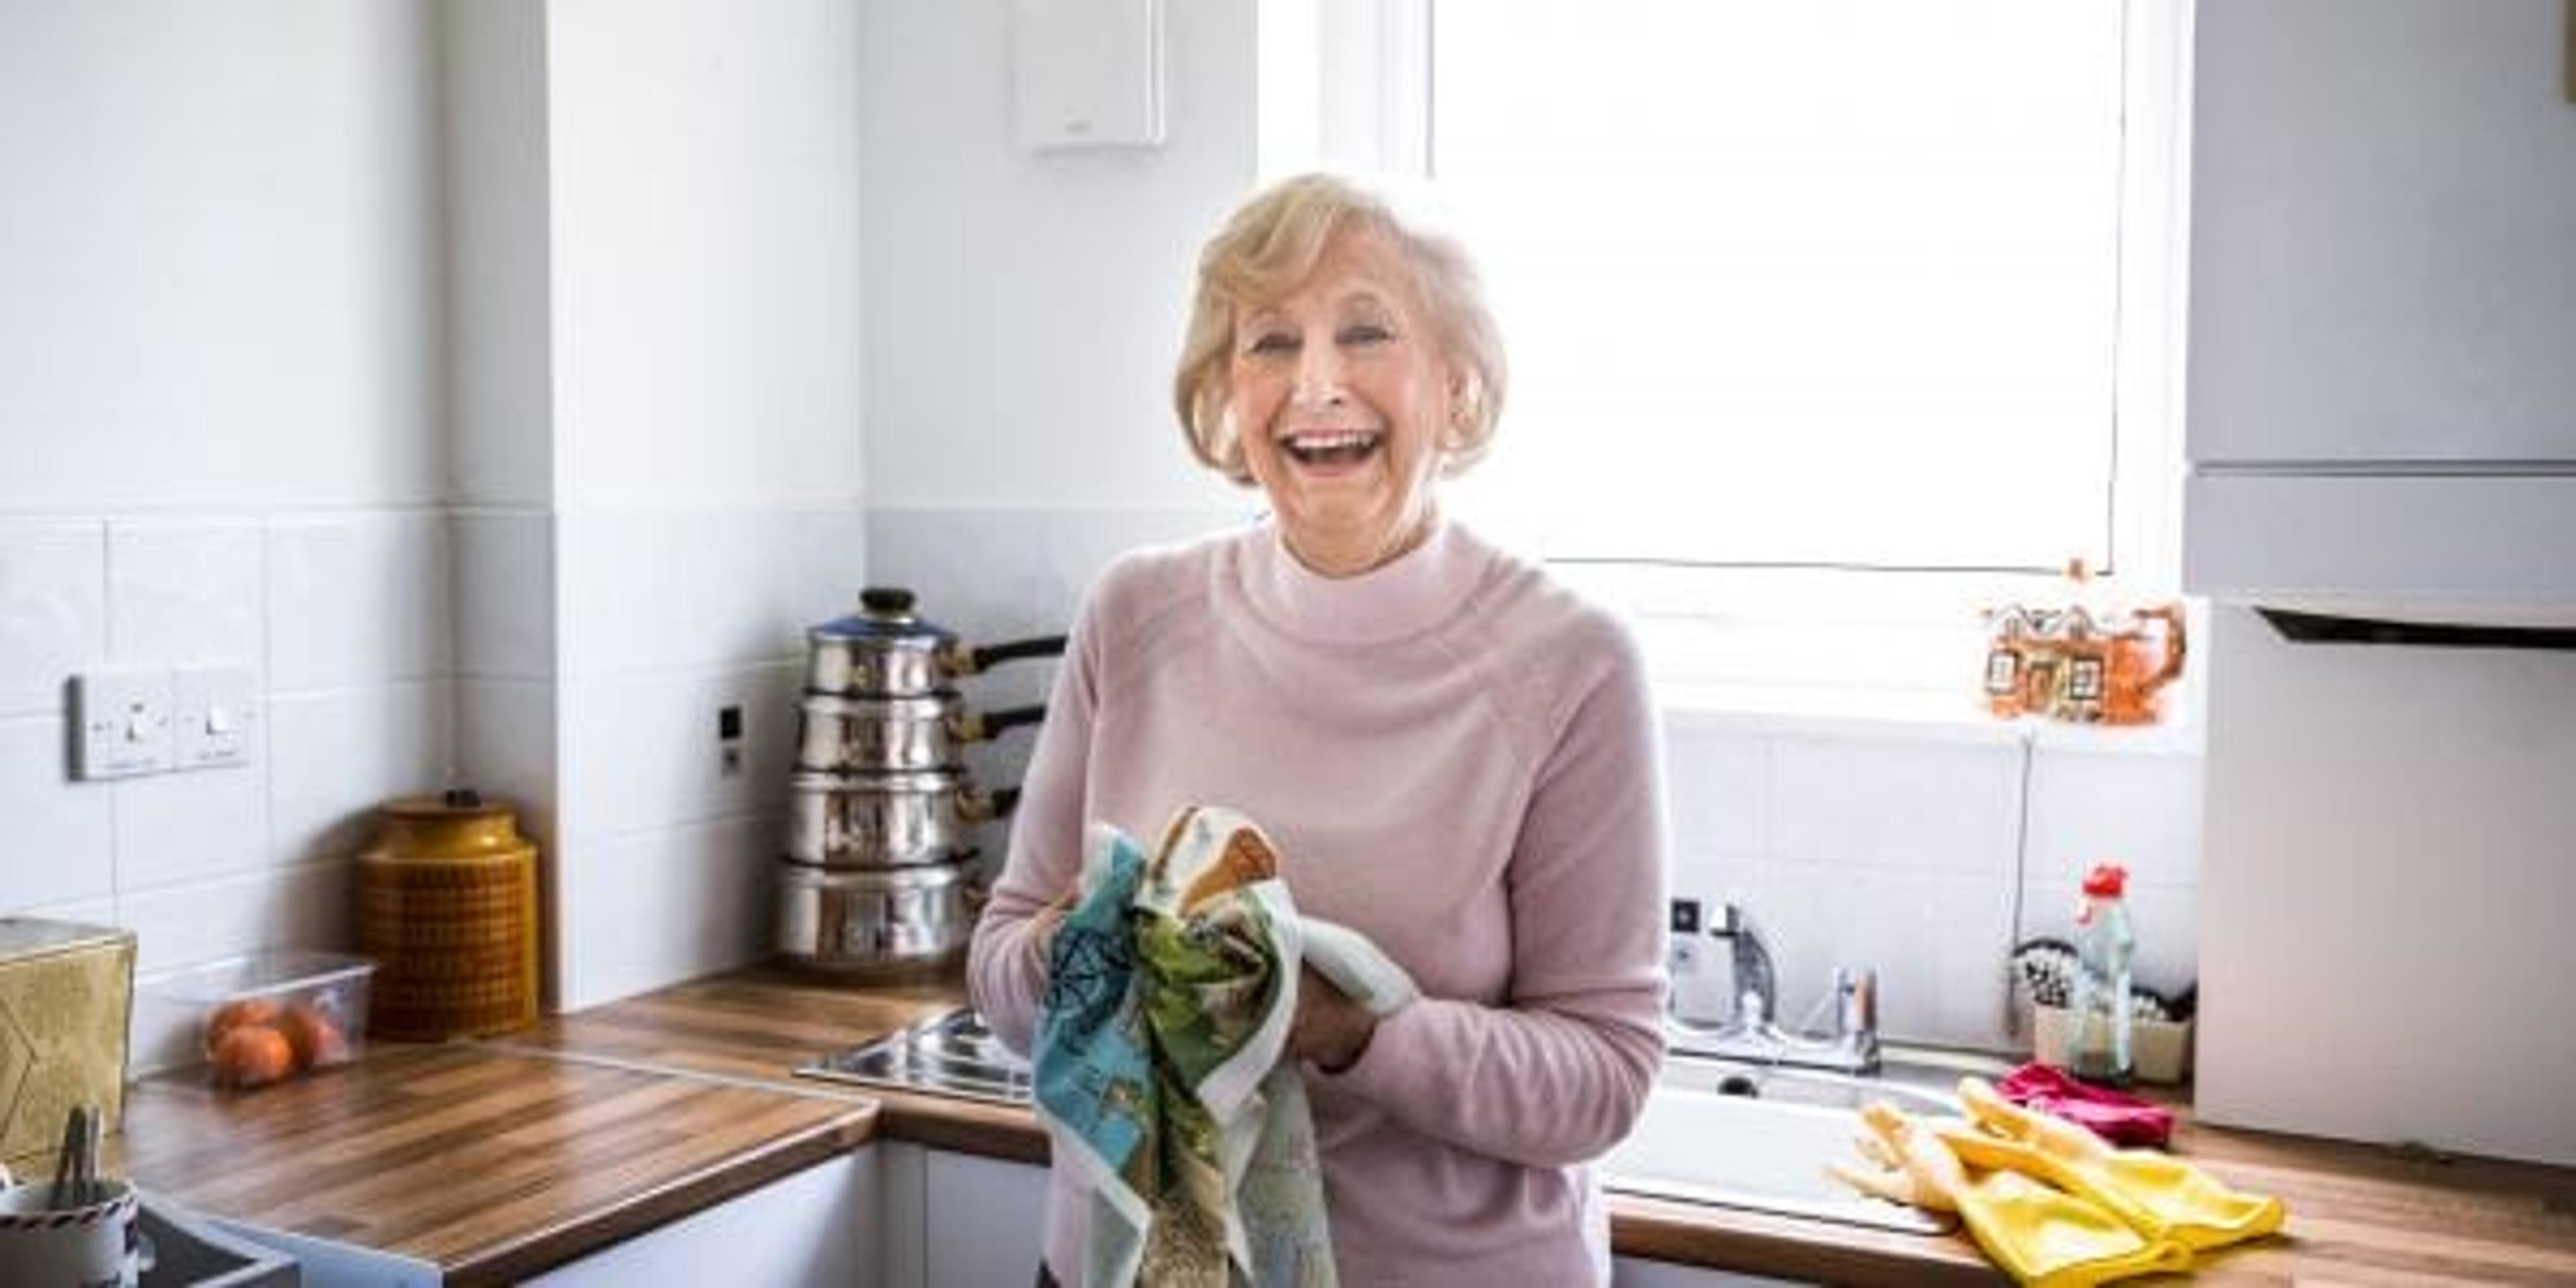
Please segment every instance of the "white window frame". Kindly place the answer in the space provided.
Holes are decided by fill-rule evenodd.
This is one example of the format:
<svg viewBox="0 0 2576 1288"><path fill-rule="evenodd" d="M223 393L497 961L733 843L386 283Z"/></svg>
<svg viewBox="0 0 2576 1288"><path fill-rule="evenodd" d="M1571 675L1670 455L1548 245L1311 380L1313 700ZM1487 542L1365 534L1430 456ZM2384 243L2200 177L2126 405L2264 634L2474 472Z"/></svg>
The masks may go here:
<svg viewBox="0 0 2576 1288"><path fill-rule="evenodd" d="M1765 690L1794 703L1794 692L1886 690L1974 699L1982 606L2063 602L2073 593L2057 572L1761 567L1582 560L1554 562L1559 574L1632 613L1643 631L1660 680L1728 704ZM2189 101L2192 0L2124 0L2124 142L2109 561L2090 593L2103 602L2148 603L2179 595L2184 329L2187 314ZM1264 178L1320 167L1418 178L1431 172L1430 71L1436 0L1262 0L1261 13L1260 169ZM1821 641L1855 639L1867 631L1885 644L1866 659Z"/></svg>

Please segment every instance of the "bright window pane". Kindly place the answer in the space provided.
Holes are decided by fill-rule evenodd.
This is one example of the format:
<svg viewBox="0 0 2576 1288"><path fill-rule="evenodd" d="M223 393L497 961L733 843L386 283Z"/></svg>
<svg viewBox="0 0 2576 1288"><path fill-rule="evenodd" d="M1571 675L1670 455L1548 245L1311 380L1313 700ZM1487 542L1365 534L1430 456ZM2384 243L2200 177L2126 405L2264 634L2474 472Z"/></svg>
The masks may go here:
<svg viewBox="0 0 2576 1288"><path fill-rule="evenodd" d="M1506 514L1555 556L1730 563L2046 569L2077 555L2105 563L2111 523L2121 160L2122 6L2114 0L1469 0L1439 5L1433 23L1432 158L1438 186L1465 216L1490 274L1515 366L1506 447L1457 489L1462 509Z"/></svg>

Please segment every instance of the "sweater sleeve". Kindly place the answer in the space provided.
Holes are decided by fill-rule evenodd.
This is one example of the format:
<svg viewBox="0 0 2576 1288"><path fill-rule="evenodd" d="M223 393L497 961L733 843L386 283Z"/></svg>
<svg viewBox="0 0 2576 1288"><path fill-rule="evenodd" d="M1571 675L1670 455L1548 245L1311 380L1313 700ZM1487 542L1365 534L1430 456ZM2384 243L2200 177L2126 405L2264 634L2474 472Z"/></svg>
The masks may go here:
<svg viewBox="0 0 2576 1288"><path fill-rule="evenodd" d="M1040 725L1014 812L1005 865L971 936L967 969L968 996L999 1040L1023 1056L1031 1052L1036 1021L1046 982L1046 960L1031 925L1038 912L1077 886L1082 859L1086 783L1102 656L1096 597L1077 615L1066 657L1053 682L1045 721Z"/></svg>
<svg viewBox="0 0 2576 1288"><path fill-rule="evenodd" d="M1625 631L1611 624L1595 654L1609 661L1580 698L1540 770L1507 875L1513 953L1511 983L1503 1006L1427 997L1383 1019L1360 1062L1329 1080L1377 1103L1412 1128L1478 1152L1530 1166L1566 1166L1598 1157L1623 1138L1642 1109L1662 1058L1665 829L1658 728L1637 647Z"/></svg>

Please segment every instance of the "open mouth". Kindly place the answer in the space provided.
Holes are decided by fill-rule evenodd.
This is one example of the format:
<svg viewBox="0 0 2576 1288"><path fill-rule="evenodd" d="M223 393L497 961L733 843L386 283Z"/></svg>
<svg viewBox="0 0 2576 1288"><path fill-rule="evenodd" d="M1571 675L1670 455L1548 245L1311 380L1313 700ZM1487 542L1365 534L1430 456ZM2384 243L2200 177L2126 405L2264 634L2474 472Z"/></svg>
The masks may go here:
<svg viewBox="0 0 2576 1288"><path fill-rule="evenodd" d="M1353 465L1366 460L1381 446L1382 435L1375 431L1308 431L1293 433L1281 441L1286 454L1301 465L1312 467Z"/></svg>

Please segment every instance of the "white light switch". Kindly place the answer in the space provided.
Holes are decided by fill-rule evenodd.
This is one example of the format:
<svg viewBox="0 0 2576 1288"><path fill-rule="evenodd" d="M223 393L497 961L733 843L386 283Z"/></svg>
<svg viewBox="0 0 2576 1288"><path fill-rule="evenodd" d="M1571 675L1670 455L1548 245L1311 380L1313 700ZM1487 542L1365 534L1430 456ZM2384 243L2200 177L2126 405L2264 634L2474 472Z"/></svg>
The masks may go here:
<svg viewBox="0 0 2576 1288"><path fill-rule="evenodd" d="M162 772L172 766L172 690L169 672L156 670L118 670L85 673L73 676L72 687L74 777L82 779L100 779Z"/></svg>
<svg viewBox="0 0 2576 1288"><path fill-rule="evenodd" d="M177 671L172 678L174 720L173 761L180 770L248 764L254 753L253 735L260 711L257 674L249 667L212 667Z"/></svg>

